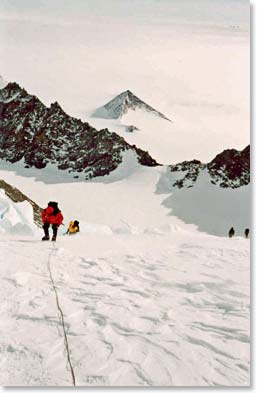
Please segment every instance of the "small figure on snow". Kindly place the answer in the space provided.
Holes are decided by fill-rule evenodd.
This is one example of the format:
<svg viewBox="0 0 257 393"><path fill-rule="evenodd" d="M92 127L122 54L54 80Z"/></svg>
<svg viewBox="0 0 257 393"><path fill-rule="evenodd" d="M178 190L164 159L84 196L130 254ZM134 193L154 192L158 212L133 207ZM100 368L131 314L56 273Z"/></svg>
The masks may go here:
<svg viewBox="0 0 257 393"><path fill-rule="evenodd" d="M79 221L75 220L74 221L70 221L68 229L66 233L67 234L74 234L78 232L79 232Z"/></svg>
<svg viewBox="0 0 257 393"><path fill-rule="evenodd" d="M246 240L247 238L248 240L250 230L248 229L250 228L246 228L244 232Z"/></svg>
<svg viewBox="0 0 257 393"><path fill-rule="evenodd" d="M229 237L231 238L235 235L235 231L233 227L231 227L228 233Z"/></svg>
<svg viewBox="0 0 257 393"><path fill-rule="evenodd" d="M49 202L47 208L43 210L42 211L41 215L43 224L44 236L41 240L46 241L50 239L49 232L49 228L51 224L52 226L53 233L52 240L52 241L56 241L57 233L58 231L58 227L62 224L63 220L63 216L61 212L58 207L58 203L56 202Z"/></svg>

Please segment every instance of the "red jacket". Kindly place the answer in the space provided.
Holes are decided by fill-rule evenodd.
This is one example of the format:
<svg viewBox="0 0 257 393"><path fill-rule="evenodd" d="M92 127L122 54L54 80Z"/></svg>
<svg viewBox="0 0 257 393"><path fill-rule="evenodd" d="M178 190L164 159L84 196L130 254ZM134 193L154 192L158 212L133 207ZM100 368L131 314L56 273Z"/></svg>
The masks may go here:
<svg viewBox="0 0 257 393"><path fill-rule="evenodd" d="M49 205L46 209L42 210L41 216L42 218L42 222L45 223L47 222L51 224L57 224L58 226L62 224L63 220L63 216L61 212L59 211L55 216L53 213L54 209L50 206Z"/></svg>

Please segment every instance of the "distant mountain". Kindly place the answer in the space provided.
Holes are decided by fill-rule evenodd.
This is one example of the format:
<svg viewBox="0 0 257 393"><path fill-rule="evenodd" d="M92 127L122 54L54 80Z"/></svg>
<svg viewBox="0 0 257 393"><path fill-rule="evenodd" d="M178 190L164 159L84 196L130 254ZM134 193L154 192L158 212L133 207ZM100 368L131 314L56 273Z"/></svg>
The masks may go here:
<svg viewBox="0 0 257 393"><path fill-rule="evenodd" d="M111 119L120 119L124 115L130 110L136 111L134 110L140 109L153 114L157 116L166 120L172 121L160 112L156 110L151 106L146 103L133 94L130 90L126 90L114 98L109 102L103 106L99 108L93 113L92 117Z"/></svg>
<svg viewBox="0 0 257 393"><path fill-rule="evenodd" d="M207 171L211 183L224 188L236 188L250 184L250 144L246 148L241 151L234 149L228 149L219 154L208 164L204 164L197 160L187 161L174 165L170 165L169 168L170 172L176 172L178 178L172 185L177 188L188 187L186 188L193 187L199 176L203 171Z"/></svg>
<svg viewBox="0 0 257 393"><path fill-rule="evenodd" d="M116 169L122 161L123 152L130 150L134 152L140 164L148 166L157 166L157 162L146 152L128 143L120 136L105 129L98 131L87 123L72 117L65 113L57 102L51 104L50 108L46 107L37 97L28 93L16 83L10 83L0 90L0 158L13 163L23 159L26 167L44 168L50 163L55 165L61 170L66 170L74 174L74 177L78 177L78 173L83 174L84 179L105 175Z"/></svg>
<svg viewBox="0 0 257 393"><path fill-rule="evenodd" d="M23 202L25 201L29 202L33 209L34 223L39 226L41 227L42 224L41 219L41 213L42 209L33 201L16 188L5 182L4 180L0 179L0 190L3 190L8 198L9 198L15 203Z"/></svg>

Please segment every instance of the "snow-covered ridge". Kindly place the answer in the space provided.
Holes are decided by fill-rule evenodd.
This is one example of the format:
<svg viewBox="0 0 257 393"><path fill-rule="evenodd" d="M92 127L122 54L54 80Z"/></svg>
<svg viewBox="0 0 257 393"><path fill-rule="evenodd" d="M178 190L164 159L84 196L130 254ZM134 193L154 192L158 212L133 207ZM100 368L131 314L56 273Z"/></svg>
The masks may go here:
<svg viewBox="0 0 257 393"><path fill-rule="evenodd" d="M48 108L35 96L29 94L16 83L9 83L6 87L0 90L0 123L2 131L0 135L0 158L13 163L24 159L26 167L44 168L49 164L55 165L58 169L66 171L76 178L83 180L108 174L118 167L122 161L123 153L128 150L135 152L139 163L148 166L153 166L158 164L147 152L130 145L120 136L105 129L98 131L87 123L72 117L65 113L56 101Z"/></svg>
<svg viewBox="0 0 257 393"><path fill-rule="evenodd" d="M25 235L33 236L37 230L37 228L33 221L33 209L31 205L28 201L24 200L23 202L15 203L6 195L4 191L0 187L0 234L3 235Z"/></svg>
<svg viewBox="0 0 257 393"><path fill-rule="evenodd" d="M27 202L32 206L34 223L39 226L41 226L41 211L42 209L32 200L25 195L19 190L6 182L2 179L0 179L0 191L4 192L7 198L8 197L12 202L16 203Z"/></svg>
<svg viewBox="0 0 257 393"><path fill-rule="evenodd" d="M110 119L121 119L130 110L134 111L138 109L146 111L151 113L163 119L170 121L166 116L149 105L133 94L130 90L126 90L114 98L106 104L95 111L92 116L95 117Z"/></svg>
<svg viewBox="0 0 257 393"><path fill-rule="evenodd" d="M234 149L228 149L219 154L208 164L204 164L197 160L187 161L174 165L169 166L171 172L176 172L178 178L173 184L173 186L179 188L188 187L193 187L201 172L206 169L209 175L209 180L212 184L217 185L223 188L236 188L250 184L250 144L246 148L241 151Z"/></svg>

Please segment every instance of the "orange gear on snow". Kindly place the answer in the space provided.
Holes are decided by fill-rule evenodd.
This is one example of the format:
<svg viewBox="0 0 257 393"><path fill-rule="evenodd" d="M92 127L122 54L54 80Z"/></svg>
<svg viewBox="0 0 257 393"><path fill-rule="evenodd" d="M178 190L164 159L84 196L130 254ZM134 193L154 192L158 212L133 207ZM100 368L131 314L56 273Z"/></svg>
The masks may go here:
<svg viewBox="0 0 257 393"><path fill-rule="evenodd" d="M69 223L68 232L71 233L75 233L79 231L79 227L76 225L74 225L74 221L72 221Z"/></svg>

